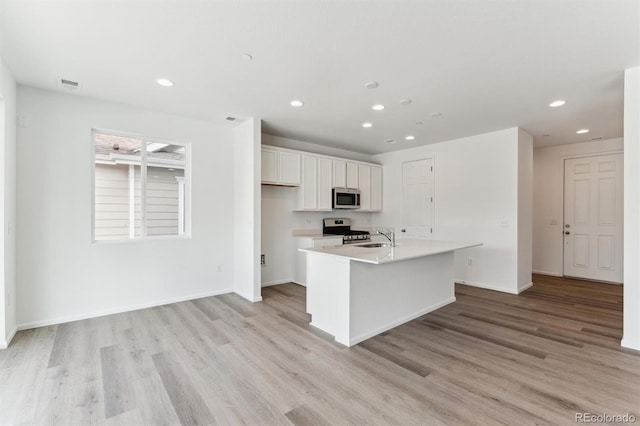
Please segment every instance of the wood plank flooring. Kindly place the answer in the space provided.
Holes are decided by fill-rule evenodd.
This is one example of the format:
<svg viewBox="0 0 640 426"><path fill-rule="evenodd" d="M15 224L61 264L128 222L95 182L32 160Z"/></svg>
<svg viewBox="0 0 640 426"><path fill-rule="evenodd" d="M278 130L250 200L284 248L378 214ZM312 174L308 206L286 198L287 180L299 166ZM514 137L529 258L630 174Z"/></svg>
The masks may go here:
<svg viewBox="0 0 640 426"><path fill-rule="evenodd" d="M460 285L456 287L457 302L348 349L334 342L332 337L310 326L305 309L305 288L290 283L263 289L263 303L252 304L231 294L20 332L8 349L0 352L0 424L122 425L155 424L289 425L362 424L388 425L443 424L574 424L575 412L640 415L640 354L620 347L622 316L622 287L583 281L534 276L534 287L517 296Z"/></svg>

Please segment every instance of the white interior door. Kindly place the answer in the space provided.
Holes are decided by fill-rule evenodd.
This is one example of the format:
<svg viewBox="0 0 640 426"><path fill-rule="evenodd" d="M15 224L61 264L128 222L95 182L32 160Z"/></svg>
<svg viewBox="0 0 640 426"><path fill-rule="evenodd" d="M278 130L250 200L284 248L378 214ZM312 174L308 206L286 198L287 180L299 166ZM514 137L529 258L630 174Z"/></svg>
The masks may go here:
<svg viewBox="0 0 640 426"><path fill-rule="evenodd" d="M434 190L433 167L433 159L424 159L403 163L403 231L409 236L413 236L430 237L433 232L433 198Z"/></svg>
<svg viewBox="0 0 640 426"><path fill-rule="evenodd" d="M565 160L564 241L564 275L581 278L621 283L623 278L623 154L616 154Z"/></svg>

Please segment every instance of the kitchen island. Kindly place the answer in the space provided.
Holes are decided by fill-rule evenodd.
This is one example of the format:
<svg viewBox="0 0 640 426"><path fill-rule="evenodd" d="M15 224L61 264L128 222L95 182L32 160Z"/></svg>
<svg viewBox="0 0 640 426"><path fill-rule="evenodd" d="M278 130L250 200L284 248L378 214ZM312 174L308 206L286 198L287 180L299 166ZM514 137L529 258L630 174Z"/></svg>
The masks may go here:
<svg viewBox="0 0 640 426"><path fill-rule="evenodd" d="M336 341L349 347L376 335L455 301L454 286L454 251L477 246L482 244L418 239L401 239L394 248L389 244L356 244L300 249L307 256L307 311L312 317L311 325L333 335Z"/></svg>

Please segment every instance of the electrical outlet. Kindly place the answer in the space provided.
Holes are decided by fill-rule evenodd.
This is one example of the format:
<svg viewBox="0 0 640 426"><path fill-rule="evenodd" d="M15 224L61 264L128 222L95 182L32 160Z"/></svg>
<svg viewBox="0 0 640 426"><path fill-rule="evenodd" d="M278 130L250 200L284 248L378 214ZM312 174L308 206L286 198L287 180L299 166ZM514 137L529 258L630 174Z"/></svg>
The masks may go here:
<svg viewBox="0 0 640 426"><path fill-rule="evenodd" d="M266 264L265 254L261 254L260 258L260 262L261 266L265 266Z"/></svg>
<svg viewBox="0 0 640 426"><path fill-rule="evenodd" d="M222 265L218 264L217 267L217 272L222 272Z"/></svg>
<svg viewBox="0 0 640 426"><path fill-rule="evenodd" d="M502 219L498 221L499 226L505 228L509 226L509 222L508 219Z"/></svg>
<svg viewBox="0 0 640 426"><path fill-rule="evenodd" d="M472 265L473 267L473 260L472 258L468 258L467 261L467 266L471 267Z"/></svg>
<svg viewBox="0 0 640 426"><path fill-rule="evenodd" d="M550 225L558 225L558 219L553 218L551 219L550 220Z"/></svg>

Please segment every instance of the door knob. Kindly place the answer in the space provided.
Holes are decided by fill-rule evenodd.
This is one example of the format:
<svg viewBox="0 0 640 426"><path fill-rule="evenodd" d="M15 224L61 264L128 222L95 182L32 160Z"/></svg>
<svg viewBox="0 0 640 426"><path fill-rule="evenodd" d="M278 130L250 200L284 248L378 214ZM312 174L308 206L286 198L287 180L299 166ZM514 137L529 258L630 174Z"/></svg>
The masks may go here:
<svg viewBox="0 0 640 426"><path fill-rule="evenodd" d="M401 229L401 232L405 233L406 231L406 229Z"/></svg>
<svg viewBox="0 0 640 426"><path fill-rule="evenodd" d="M564 235L570 235L570 232L568 231L563 232L566 234Z"/></svg>

